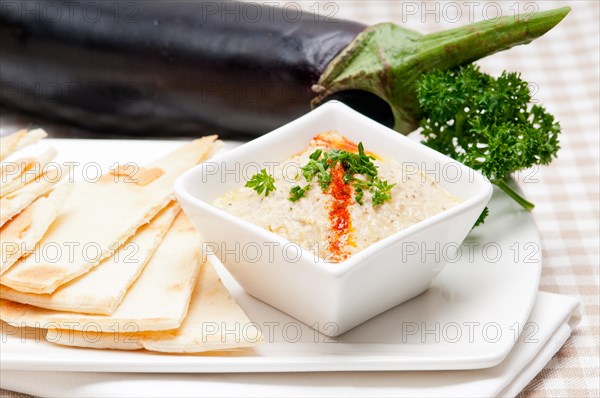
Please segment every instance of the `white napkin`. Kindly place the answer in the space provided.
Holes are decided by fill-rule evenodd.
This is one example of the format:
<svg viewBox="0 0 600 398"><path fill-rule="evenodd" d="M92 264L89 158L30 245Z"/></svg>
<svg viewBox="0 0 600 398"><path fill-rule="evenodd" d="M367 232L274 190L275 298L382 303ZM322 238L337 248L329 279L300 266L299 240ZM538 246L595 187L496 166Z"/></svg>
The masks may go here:
<svg viewBox="0 0 600 398"><path fill-rule="evenodd" d="M345 397L362 396L460 397L512 397L519 393L548 362L569 337L578 317L574 313L580 302L573 298L539 291L529 322L535 323L539 328L535 336L536 342L525 343L521 338L506 359L498 366L488 369L461 371L375 372L345 372L226 374L164 374L53 372L1 371L0 387L39 396L82 397L129 397L246 396L341 396Z"/></svg>

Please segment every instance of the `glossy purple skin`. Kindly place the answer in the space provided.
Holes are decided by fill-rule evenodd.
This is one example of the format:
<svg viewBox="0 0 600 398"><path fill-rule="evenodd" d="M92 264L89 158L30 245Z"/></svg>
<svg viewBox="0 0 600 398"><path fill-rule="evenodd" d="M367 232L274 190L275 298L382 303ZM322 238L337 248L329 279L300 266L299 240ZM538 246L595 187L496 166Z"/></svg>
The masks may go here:
<svg viewBox="0 0 600 398"><path fill-rule="evenodd" d="M311 90L330 61L366 27L354 22L334 20L289 8L284 9L236 2L190 1L150 1L102 2L85 0L76 2L30 1L6 3L0 7L0 97L2 104L97 131L143 136L164 136L197 135L216 132L228 137L260 135L288 122L308 111L314 94Z"/></svg>

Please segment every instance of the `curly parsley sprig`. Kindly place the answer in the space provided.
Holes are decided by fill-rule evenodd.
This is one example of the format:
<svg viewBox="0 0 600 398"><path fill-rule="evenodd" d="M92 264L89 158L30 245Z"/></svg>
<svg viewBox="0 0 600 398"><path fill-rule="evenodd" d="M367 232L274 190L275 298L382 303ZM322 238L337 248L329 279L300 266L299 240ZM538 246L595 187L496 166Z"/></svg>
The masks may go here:
<svg viewBox="0 0 600 398"><path fill-rule="evenodd" d="M512 189L507 183L511 173L537 165L549 164L560 149L558 138L561 129L559 124L541 105L531 105L531 95L528 83L521 79L520 74L504 71L497 79L482 72L473 64L455 70L432 72L424 75L417 83L418 98L423 117L420 124L425 144L479 171L528 211L535 206ZM476 225L482 223L488 213L487 208L480 217Z"/></svg>

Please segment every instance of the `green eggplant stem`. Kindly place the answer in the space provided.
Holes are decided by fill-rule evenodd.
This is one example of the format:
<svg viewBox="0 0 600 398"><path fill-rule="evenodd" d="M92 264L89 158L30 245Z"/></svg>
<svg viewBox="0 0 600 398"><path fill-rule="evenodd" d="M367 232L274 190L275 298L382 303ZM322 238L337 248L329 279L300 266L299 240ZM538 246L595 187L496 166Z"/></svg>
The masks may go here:
<svg viewBox="0 0 600 398"><path fill-rule="evenodd" d="M333 93L348 90L364 90L376 95L388 103L394 116L394 129L403 134L407 134L416 129L421 115L416 93L416 82L422 74L435 70L445 70L467 64L492 54L522 44L526 44L541 36L559 23L570 11L570 6L528 15L518 15L483 21L449 30L424 35L391 23L377 24L366 29L357 36L352 43L337 56L328 66L312 90L317 94L311 105L316 106Z"/></svg>

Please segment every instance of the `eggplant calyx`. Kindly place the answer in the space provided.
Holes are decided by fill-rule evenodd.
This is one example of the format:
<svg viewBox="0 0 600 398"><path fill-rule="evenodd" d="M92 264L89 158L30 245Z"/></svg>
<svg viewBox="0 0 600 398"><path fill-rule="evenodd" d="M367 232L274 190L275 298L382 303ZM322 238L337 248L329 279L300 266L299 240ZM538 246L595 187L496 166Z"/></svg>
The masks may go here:
<svg viewBox="0 0 600 398"><path fill-rule="evenodd" d="M328 66L312 89L317 95L312 102L312 106L317 106L333 93L350 90L362 90L375 94L390 105L394 118L394 129L403 134L407 134L416 129L421 115L418 104L416 92L416 82L422 74L439 69L444 70L470 63L497 52L522 44L527 44L556 26L570 12L570 6L557 9L529 14L522 14L483 21L449 30L423 35L391 23L384 23L371 26L359 34Z"/></svg>

